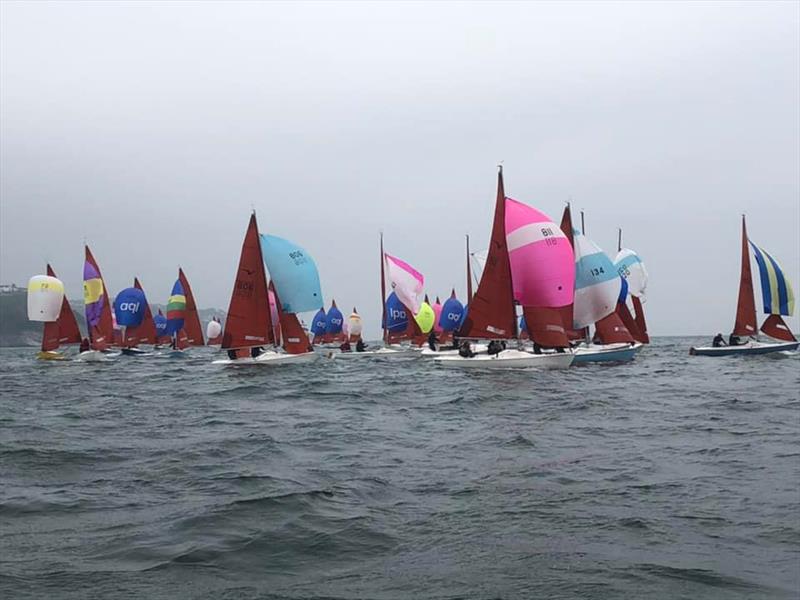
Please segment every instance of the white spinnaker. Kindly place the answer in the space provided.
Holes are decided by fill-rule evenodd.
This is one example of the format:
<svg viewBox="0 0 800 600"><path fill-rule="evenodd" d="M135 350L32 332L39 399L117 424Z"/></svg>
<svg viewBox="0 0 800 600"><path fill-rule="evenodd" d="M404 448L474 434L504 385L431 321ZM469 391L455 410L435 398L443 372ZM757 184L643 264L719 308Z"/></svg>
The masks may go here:
<svg viewBox="0 0 800 600"><path fill-rule="evenodd" d="M43 322L55 322L58 318L64 297L64 285L59 279L45 275L38 275L32 277L29 281L27 289L27 311L29 320Z"/></svg>
<svg viewBox="0 0 800 600"><path fill-rule="evenodd" d="M619 275L627 280L629 294L639 297L643 302L645 294L648 278L648 274L644 264L639 256L632 250L624 248L617 254L614 263Z"/></svg>
<svg viewBox="0 0 800 600"><path fill-rule="evenodd" d="M207 327L206 332L207 339L212 339L218 337L222 332L222 325L217 321L213 320L208 323Z"/></svg>
<svg viewBox="0 0 800 600"><path fill-rule="evenodd" d="M390 287L405 306L411 309L413 313L417 313L419 309L421 301L420 297L423 290L424 280L423 276L412 267L403 261L387 254L385 254L386 273Z"/></svg>
<svg viewBox="0 0 800 600"><path fill-rule="evenodd" d="M574 247L576 263L576 285L573 312L573 328L578 329L591 325L615 311L617 302L621 291L622 282L611 259L593 242L584 236L579 234L574 236Z"/></svg>
<svg viewBox="0 0 800 600"><path fill-rule="evenodd" d="M345 324L345 330L348 335L358 336L361 335L363 327L361 318L358 314L354 312L348 318Z"/></svg>

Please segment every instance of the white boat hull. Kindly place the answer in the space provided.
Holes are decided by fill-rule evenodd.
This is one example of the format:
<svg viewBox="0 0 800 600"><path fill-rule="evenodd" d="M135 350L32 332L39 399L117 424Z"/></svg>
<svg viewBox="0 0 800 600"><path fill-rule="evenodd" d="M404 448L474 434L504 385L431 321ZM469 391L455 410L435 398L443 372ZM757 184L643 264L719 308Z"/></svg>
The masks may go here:
<svg viewBox="0 0 800 600"><path fill-rule="evenodd" d="M573 361L573 354L569 353L535 354L529 352L512 349L507 349L495 355L478 354L470 358L464 358L457 354L433 357L434 362L438 365L448 368L496 369L515 368L552 369L567 369Z"/></svg>
<svg viewBox="0 0 800 600"><path fill-rule="evenodd" d="M447 356L458 355L458 349L433 350L426 346L421 350L421 355L426 357ZM472 344L472 351L477 354L483 353L487 352L488 348L487 344Z"/></svg>
<svg viewBox="0 0 800 600"><path fill-rule="evenodd" d="M367 350L360 352L356 351L344 352L338 352L331 355L338 360L343 359L348 360L362 358L364 359L378 357L387 353L381 351L384 349L378 349L374 350ZM393 351L392 354L399 354Z"/></svg>
<svg viewBox="0 0 800 600"><path fill-rule="evenodd" d="M299 354L293 354L273 352L264 352L255 358L245 357L234 359L222 359L213 361L212 364L218 365L247 366L272 366L292 364L304 364L316 361L319 358L320 354L316 352L310 352Z"/></svg>
<svg viewBox="0 0 800 600"><path fill-rule="evenodd" d="M105 362L109 361L113 357L118 356L118 354L111 354L100 351L92 350L87 350L89 351L80 352L76 358L78 360L86 362Z"/></svg>

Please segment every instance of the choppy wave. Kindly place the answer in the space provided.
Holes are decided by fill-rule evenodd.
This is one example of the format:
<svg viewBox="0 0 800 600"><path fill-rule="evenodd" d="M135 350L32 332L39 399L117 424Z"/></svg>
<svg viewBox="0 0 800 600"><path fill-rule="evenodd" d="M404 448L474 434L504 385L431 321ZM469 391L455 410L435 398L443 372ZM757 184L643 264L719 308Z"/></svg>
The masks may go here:
<svg viewBox="0 0 800 600"><path fill-rule="evenodd" d="M28 349L0 352L0 595L5 598L441 598L793 598L800 595L797 550L800 537L799 357L718 360L687 357L686 350L695 340L660 339L627 366L585 366L564 372L461 373L439 370L425 359L322 362L312 367L229 369L211 365L208 350L180 363L142 358L102 365L37 363Z"/></svg>

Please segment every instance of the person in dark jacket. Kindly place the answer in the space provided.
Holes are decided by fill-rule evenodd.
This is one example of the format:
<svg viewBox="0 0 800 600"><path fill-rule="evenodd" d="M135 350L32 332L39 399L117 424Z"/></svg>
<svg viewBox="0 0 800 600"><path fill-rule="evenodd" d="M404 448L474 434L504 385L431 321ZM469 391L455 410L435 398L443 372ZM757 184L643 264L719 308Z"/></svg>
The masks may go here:
<svg viewBox="0 0 800 600"><path fill-rule="evenodd" d="M427 342L429 347L432 351L438 351L438 339L434 330L430 331Z"/></svg>
<svg viewBox="0 0 800 600"><path fill-rule="evenodd" d="M459 355L464 358L470 358L475 356L475 354L472 350L469 341L463 341L459 348Z"/></svg>
<svg viewBox="0 0 800 600"><path fill-rule="evenodd" d="M722 334L718 333L713 339L712 344L713 347L720 347L725 346L727 345Z"/></svg>
<svg viewBox="0 0 800 600"><path fill-rule="evenodd" d="M82 338L79 348L79 352L84 352L89 351L91 347L88 338Z"/></svg>
<svg viewBox="0 0 800 600"><path fill-rule="evenodd" d="M491 340L488 345L487 351L489 355L495 355L500 353L504 348L503 344L499 341L495 340Z"/></svg>
<svg viewBox="0 0 800 600"><path fill-rule="evenodd" d="M359 338L356 344L356 352L364 352L368 345L364 343L363 339Z"/></svg>

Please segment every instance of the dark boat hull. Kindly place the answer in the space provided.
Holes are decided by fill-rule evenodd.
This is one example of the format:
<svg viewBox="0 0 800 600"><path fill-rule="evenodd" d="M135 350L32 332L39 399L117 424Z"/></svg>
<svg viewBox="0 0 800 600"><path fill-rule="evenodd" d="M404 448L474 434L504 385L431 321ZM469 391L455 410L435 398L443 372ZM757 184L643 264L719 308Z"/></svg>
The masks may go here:
<svg viewBox="0 0 800 600"><path fill-rule="evenodd" d="M759 355L785 351L793 351L797 349L800 342L785 342L773 343L751 342L747 344L736 346L706 347L690 348L689 353L694 356L710 356L714 357L725 356L736 356Z"/></svg>

